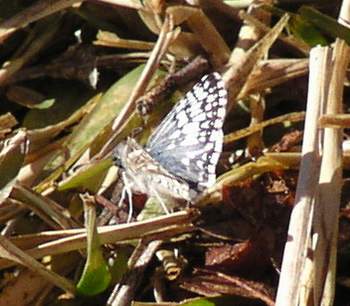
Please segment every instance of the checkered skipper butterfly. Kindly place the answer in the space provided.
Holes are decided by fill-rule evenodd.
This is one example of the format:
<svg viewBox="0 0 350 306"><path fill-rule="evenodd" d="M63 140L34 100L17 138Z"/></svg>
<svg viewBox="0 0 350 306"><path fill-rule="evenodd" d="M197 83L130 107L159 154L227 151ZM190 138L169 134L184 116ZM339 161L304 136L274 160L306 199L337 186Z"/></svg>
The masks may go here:
<svg viewBox="0 0 350 306"><path fill-rule="evenodd" d="M146 194L159 198L180 199L188 201L192 201L198 193L212 185L216 180L215 169L222 149L223 139L222 127L225 116L227 100L227 92L224 87L224 83L219 73L214 72L205 76L178 102L153 133L144 149L133 138L128 138L126 142L120 143L114 151L113 157L124 170L123 175L124 181L132 191Z"/></svg>

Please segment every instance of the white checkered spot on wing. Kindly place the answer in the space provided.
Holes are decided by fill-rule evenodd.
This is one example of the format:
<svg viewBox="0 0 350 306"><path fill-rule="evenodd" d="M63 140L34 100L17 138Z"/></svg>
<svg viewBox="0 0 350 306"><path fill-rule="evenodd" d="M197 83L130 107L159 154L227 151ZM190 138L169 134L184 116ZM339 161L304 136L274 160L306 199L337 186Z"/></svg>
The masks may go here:
<svg viewBox="0 0 350 306"><path fill-rule="evenodd" d="M222 150L223 138L223 133L222 128L226 112L227 94L223 81L219 73L214 72L203 77L175 106L153 133L150 138L146 147L147 153L168 171L178 177L188 182L191 187L196 190L202 190L212 185L216 179L215 168Z"/></svg>

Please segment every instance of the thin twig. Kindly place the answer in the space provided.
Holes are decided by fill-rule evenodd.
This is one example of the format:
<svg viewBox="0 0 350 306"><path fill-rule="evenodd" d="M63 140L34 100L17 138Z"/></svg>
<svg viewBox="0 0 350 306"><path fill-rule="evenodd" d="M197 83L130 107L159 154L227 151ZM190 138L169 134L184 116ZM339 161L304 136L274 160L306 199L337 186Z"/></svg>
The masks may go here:
<svg viewBox="0 0 350 306"><path fill-rule="evenodd" d="M321 115L319 122L320 127L327 128L325 127L332 128L330 127L337 128L349 128L350 126L350 114L326 114L322 116Z"/></svg>
<svg viewBox="0 0 350 306"><path fill-rule="evenodd" d="M269 126L285 122L287 121L292 122L296 122L303 121L305 118L305 112L294 112L296 113L292 113L286 114L257 123L246 128L241 129L226 135L225 135L224 139L224 143L227 144L234 142L240 139L248 136Z"/></svg>
<svg viewBox="0 0 350 306"><path fill-rule="evenodd" d="M145 116L149 114L154 107L154 105L162 100L172 92L176 88L185 85L199 75L203 74L203 72L209 68L208 61L203 58L199 56L192 61L187 65L178 71L167 75L158 85L148 92L143 96L136 100L136 105L137 109L141 116Z"/></svg>
<svg viewBox="0 0 350 306"><path fill-rule="evenodd" d="M153 257L158 248L161 246L162 242L161 240L156 240L146 244L142 239L139 244L135 249L130 261L132 258L135 262L130 269L129 273L127 273L123 280L115 287L112 293L107 302L107 306L126 306L131 305L131 302L134 296L134 294L143 277L144 271Z"/></svg>

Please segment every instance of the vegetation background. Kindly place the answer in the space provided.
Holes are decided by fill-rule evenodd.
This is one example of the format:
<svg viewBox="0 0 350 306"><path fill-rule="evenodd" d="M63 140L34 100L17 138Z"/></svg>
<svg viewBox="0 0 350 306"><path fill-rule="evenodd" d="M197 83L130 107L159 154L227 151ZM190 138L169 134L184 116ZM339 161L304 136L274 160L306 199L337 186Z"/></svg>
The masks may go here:
<svg viewBox="0 0 350 306"><path fill-rule="evenodd" d="M290 305L348 305L350 296L349 285L349 201L348 108L349 104L348 71L350 32L350 1L190 0L185 1L143 0L16 0L10 1L0 0L0 272L0 305ZM224 130L224 148L217 167L218 181L189 207L167 215L160 209L157 200L135 193L132 199L120 201L123 185L110 155L114 146L130 135L144 145L149 135L173 106L203 75L217 70L222 76L229 94Z"/></svg>

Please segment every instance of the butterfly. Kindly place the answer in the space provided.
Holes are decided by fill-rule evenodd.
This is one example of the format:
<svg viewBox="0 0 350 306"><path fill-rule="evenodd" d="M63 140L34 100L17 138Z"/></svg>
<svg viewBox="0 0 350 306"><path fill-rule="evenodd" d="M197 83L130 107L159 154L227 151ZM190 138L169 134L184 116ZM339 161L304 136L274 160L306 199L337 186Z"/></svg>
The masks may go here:
<svg viewBox="0 0 350 306"><path fill-rule="evenodd" d="M156 197L163 203L162 199L178 199L191 202L203 191L215 183L216 177L215 170L222 150L223 140L223 133L222 128L225 117L227 100L227 92L222 79L219 73L215 72L206 75L178 102L151 135L145 149L132 138L118 144L113 153L113 159L123 170L123 177L124 183L131 191L145 194Z"/></svg>

